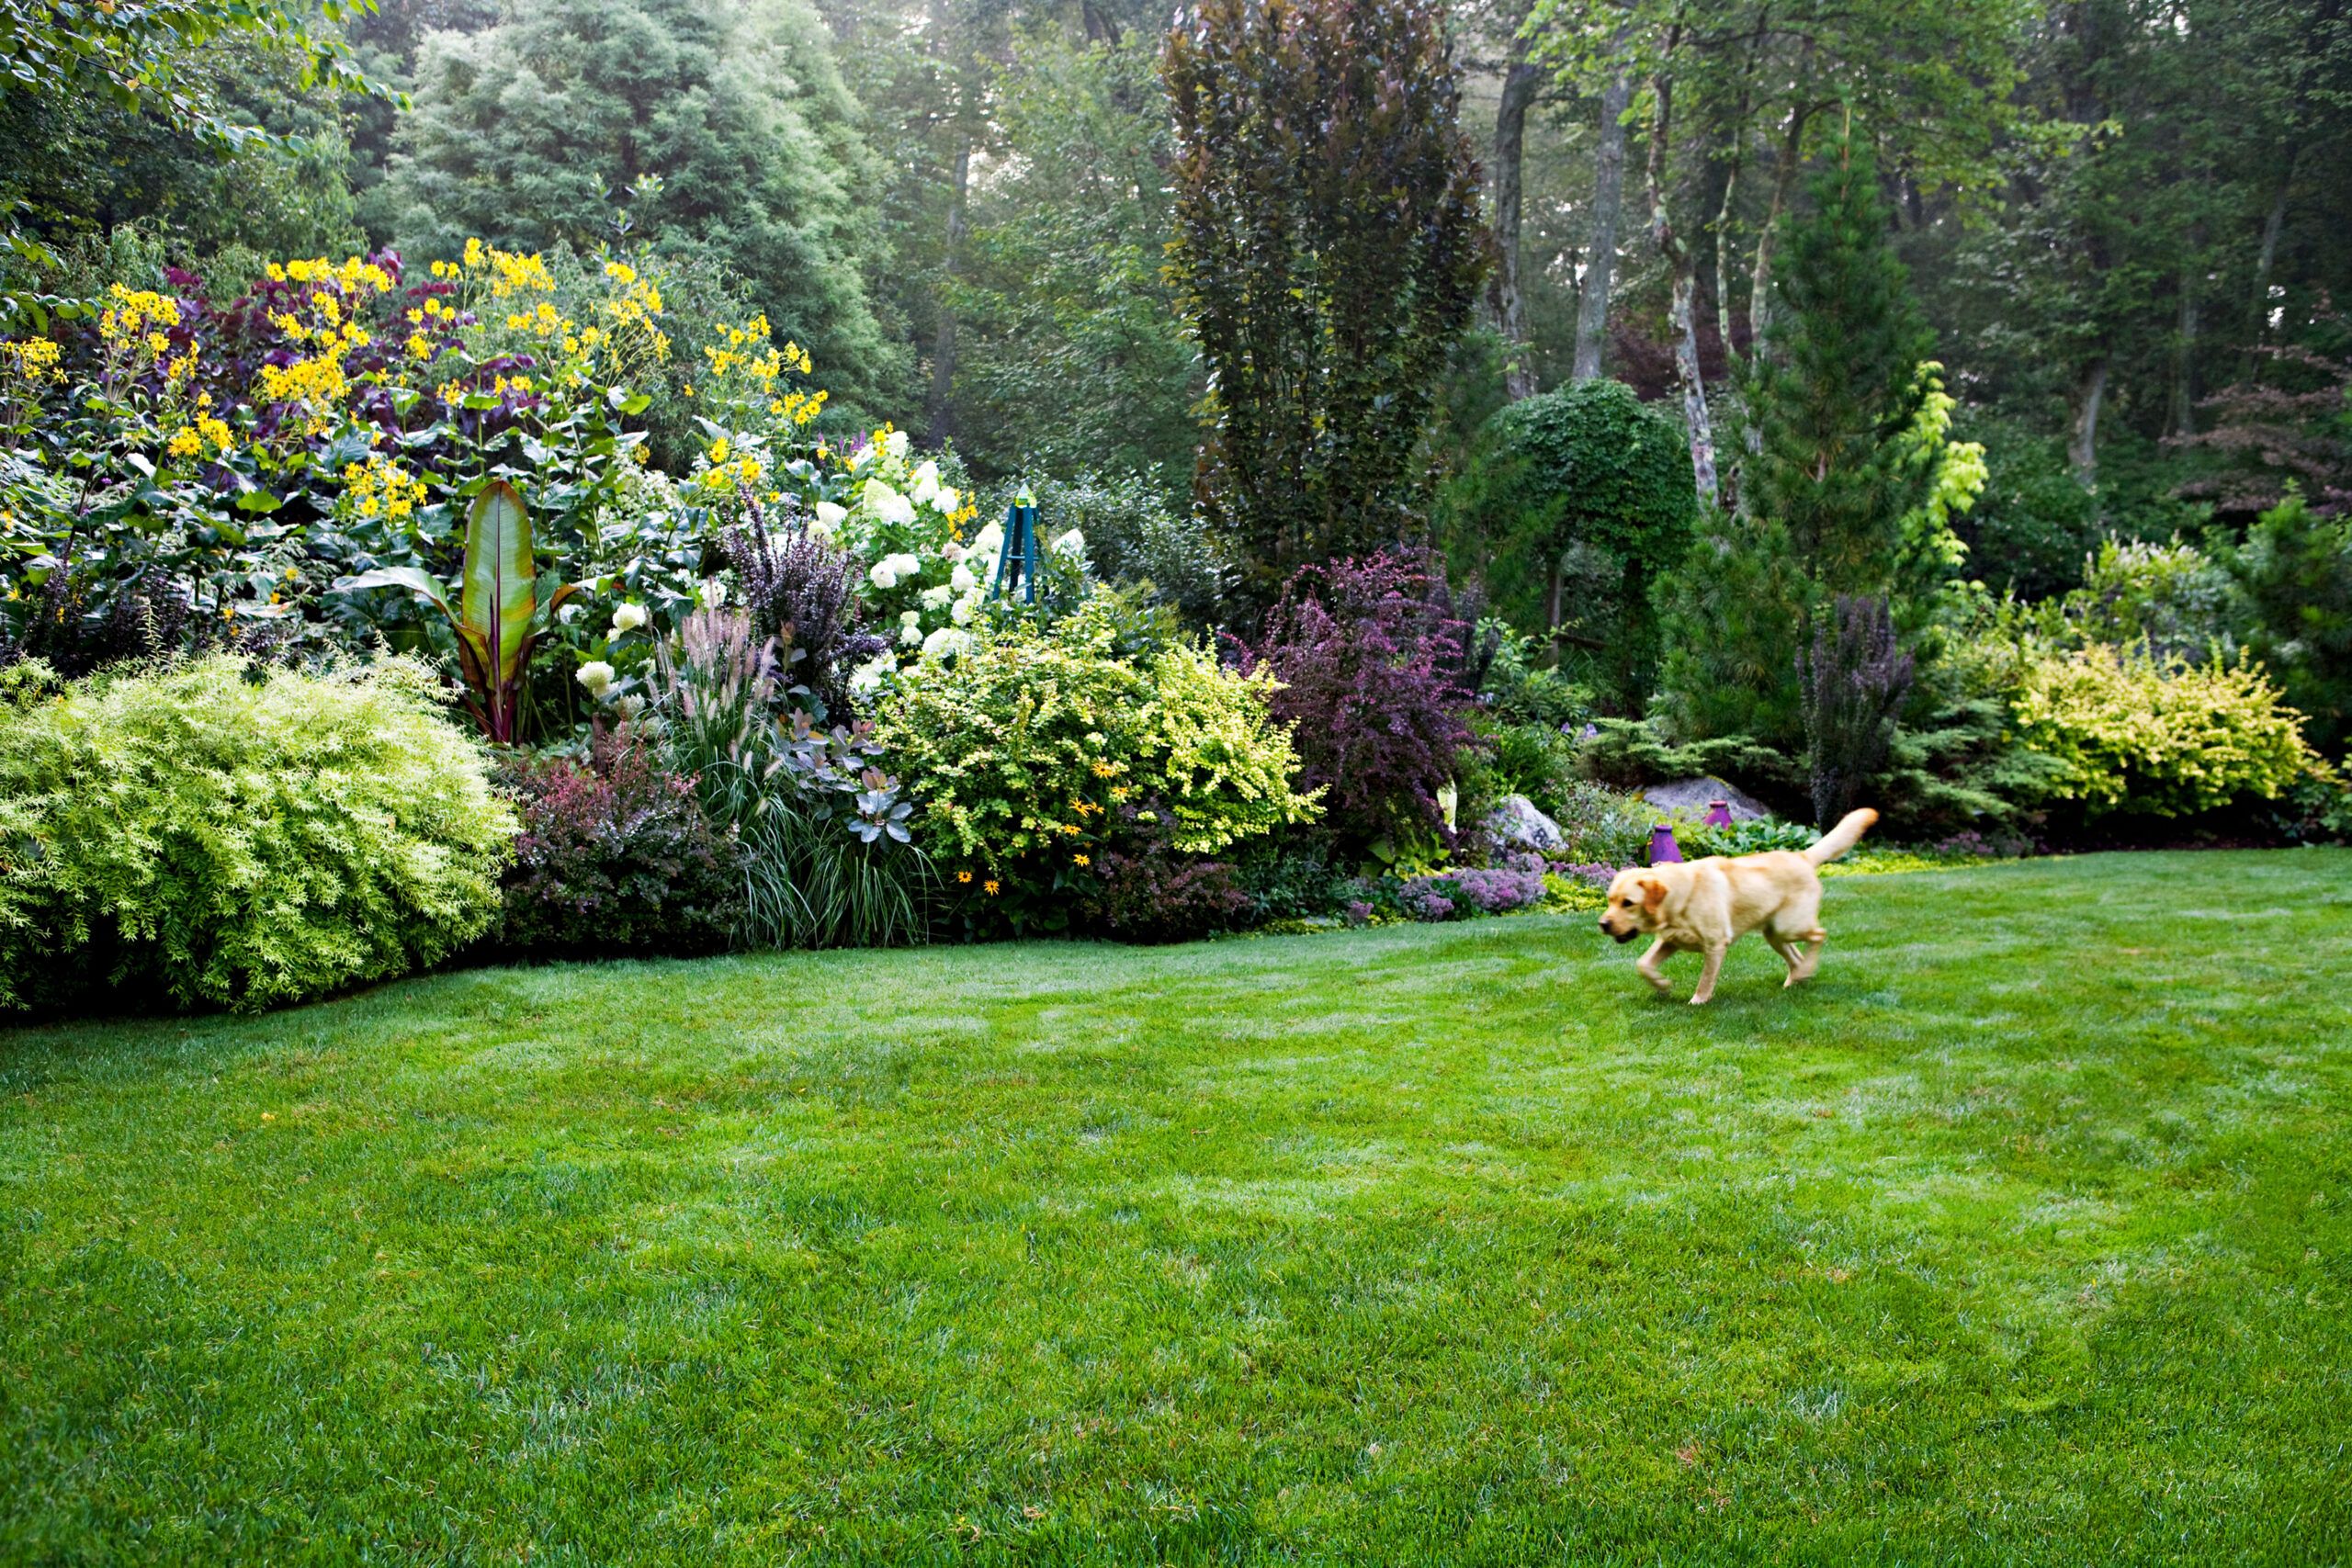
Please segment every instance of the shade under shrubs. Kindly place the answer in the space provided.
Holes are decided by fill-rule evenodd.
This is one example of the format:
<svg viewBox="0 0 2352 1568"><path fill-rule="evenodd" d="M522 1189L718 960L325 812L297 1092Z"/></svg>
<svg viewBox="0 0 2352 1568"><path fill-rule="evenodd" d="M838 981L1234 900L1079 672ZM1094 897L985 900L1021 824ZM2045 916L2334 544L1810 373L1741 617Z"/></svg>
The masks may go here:
<svg viewBox="0 0 2352 1568"><path fill-rule="evenodd" d="M41 1010L96 1002L261 1010L430 965L481 936L500 910L499 879L516 825L513 809L492 793L482 747L437 712L446 699L424 665L397 659L317 674L263 667L226 655L65 684L38 663L0 671L0 1010Z"/></svg>
<svg viewBox="0 0 2352 1568"><path fill-rule="evenodd" d="M659 744L626 727L598 735L586 762L562 757L518 758L503 770L503 781L519 804L522 829L504 884L504 912L496 942L508 953L538 957L601 957L627 954L693 955L725 948L743 909L740 845L706 818L693 777L671 772Z"/></svg>

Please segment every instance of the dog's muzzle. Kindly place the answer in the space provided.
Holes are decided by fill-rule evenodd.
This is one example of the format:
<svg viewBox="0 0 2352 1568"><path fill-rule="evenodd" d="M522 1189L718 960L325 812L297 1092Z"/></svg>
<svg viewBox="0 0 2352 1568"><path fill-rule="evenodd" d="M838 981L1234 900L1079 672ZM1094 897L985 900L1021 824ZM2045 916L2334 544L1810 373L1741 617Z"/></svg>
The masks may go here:
<svg viewBox="0 0 2352 1568"><path fill-rule="evenodd" d="M1631 928L1623 931L1613 931L1604 918L1599 923L1600 930L1617 942L1622 944L1632 940L1639 933Z"/></svg>

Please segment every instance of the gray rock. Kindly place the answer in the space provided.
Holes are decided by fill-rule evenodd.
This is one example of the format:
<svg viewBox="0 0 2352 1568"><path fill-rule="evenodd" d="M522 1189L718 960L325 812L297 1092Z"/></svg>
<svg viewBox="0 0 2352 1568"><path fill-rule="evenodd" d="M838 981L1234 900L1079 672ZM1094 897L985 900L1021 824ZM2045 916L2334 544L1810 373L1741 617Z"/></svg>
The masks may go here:
<svg viewBox="0 0 2352 1568"><path fill-rule="evenodd" d="M1694 817L1703 816L1713 800L1725 800L1732 820L1741 821L1769 817L1770 811L1760 802L1721 779L1704 776L1651 786L1640 792L1637 798L1668 811L1684 811Z"/></svg>
<svg viewBox="0 0 2352 1568"><path fill-rule="evenodd" d="M1566 840L1557 823L1542 812L1524 795L1514 794L1504 796L1489 814L1486 827L1498 841L1507 846L1547 854L1565 846Z"/></svg>

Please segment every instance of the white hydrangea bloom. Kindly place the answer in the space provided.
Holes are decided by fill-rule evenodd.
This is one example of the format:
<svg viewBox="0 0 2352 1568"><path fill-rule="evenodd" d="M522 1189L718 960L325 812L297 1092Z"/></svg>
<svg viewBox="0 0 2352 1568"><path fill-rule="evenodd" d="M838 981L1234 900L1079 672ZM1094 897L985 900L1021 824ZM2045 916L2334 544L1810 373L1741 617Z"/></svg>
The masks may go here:
<svg viewBox="0 0 2352 1568"><path fill-rule="evenodd" d="M899 640L902 645L910 646L920 644L923 639L920 612L909 609L900 615L901 626Z"/></svg>
<svg viewBox="0 0 2352 1568"><path fill-rule="evenodd" d="M922 643L922 653L927 658L941 658L962 653L970 648L972 640L969 633L951 626L935 629Z"/></svg>
<svg viewBox="0 0 2352 1568"><path fill-rule="evenodd" d="M944 607L955 595L956 590L948 585L939 585L922 590L919 597L923 609L935 613Z"/></svg>
<svg viewBox="0 0 2352 1568"><path fill-rule="evenodd" d="M914 520L915 511L913 503L879 478L866 480L862 498L866 508L884 523L900 525L910 524Z"/></svg>
<svg viewBox="0 0 2352 1568"><path fill-rule="evenodd" d="M898 575L893 563L899 558L894 556L886 558L876 562L869 571L869 581L877 590L886 591L895 588L898 582Z"/></svg>
<svg viewBox="0 0 2352 1568"><path fill-rule="evenodd" d="M597 660L582 664L576 674L579 682L596 700L603 701L616 679L616 671L608 661Z"/></svg>
<svg viewBox="0 0 2352 1568"><path fill-rule="evenodd" d="M951 608L950 616L953 623L958 626L967 626L977 615L979 600L978 595L975 592L957 598Z"/></svg>
<svg viewBox="0 0 2352 1568"><path fill-rule="evenodd" d="M940 513L953 515L961 506L960 493L953 487L940 486L933 500L933 504Z"/></svg>
<svg viewBox="0 0 2352 1568"><path fill-rule="evenodd" d="M837 529L847 516L847 509L836 503L829 502L819 502L815 508L815 531L828 535Z"/></svg>
<svg viewBox="0 0 2352 1568"><path fill-rule="evenodd" d="M913 501L920 504L928 504L936 500L940 491L940 479L936 461L927 459L914 470L910 489Z"/></svg>
<svg viewBox="0 0 2352 1568"><path fill-rule="evenodd" d="M894 429L886 437L885 445L888 457L895 461L904 459L910 448L910 437L907 432Z"/></svg>
<svg viewBox="0 0 2352 1568"><path fill-rule="evenodd" d="M968 553L979 556L985 559L991 558L1001 549L1004 537L1001 522L991 522L974 537Z"/></svg>
<svg viewBox="0 0 2352 1568"><path fill-rule="evenodd" d="M641 605L634 603L625 603L615 610L612 624L613 634L617 635L639 628L647 623L647 613Z"/></svg>
<svg viewBox="0 0 2352 1568"><path fill-rule="evenodd" d="M853 671L848 682L851 691L862 695L870 694L880 687L884 678L896 668L892 657L886 651Z"/></svg>
<svg viewBox="0 0 2352 1568"><path fill-rule="evenodd" d="M709 608L719 608L724 606L727 601L727 590L723 581L716 578L704 579L698 587L697 595L704 606Z"/></svg>
<svg viewBox="0 0 2352 1568"><path fill-rule="evenodd" d="M1056 538L1050 547L1055 553L1071 556L1079 556L1084 554L1085 543L1081 531L1074 527Z"/></svg>
<svg viewBox="0 0 2352 1568"><path fill-rule="evenodd" d="M922 570L922 563L919 556L907 552L898 552L886 557L884 563L889 566L897 578L901 581L910 580L920 576Z"/></svg>

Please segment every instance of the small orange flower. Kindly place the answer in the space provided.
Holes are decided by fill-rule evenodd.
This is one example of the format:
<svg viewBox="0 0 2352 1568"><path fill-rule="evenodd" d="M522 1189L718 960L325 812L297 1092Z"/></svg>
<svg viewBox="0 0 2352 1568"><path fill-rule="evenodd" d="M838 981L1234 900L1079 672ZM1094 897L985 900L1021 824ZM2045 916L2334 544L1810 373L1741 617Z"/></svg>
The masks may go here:
<svg viewBox="0 0 2352 1568"><path fill-rule="evenodd" d="M1080 867L1086 867L1091 864L1089 856L1083 853L1074 854L1073 858L1076 864Z"/></svg>
<svg viewBox="0 0 2352 1568"><path fill-rule="evenodd" d="M1000 885L996 880L989 880L984 885L984 892L989 896L994 896L999 892Z"/></svg>
<svg viewBox="0 0 2352 1568"><path fill-rule="evenodd" d="M962 870L957 872L956 876L959 884L969 884L972 880L972 873L968 870Z"/></svg>

